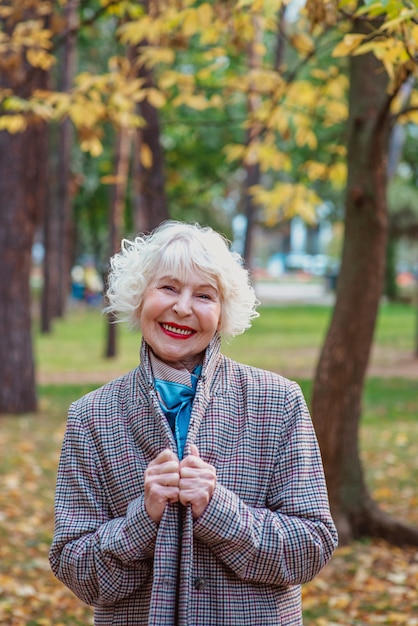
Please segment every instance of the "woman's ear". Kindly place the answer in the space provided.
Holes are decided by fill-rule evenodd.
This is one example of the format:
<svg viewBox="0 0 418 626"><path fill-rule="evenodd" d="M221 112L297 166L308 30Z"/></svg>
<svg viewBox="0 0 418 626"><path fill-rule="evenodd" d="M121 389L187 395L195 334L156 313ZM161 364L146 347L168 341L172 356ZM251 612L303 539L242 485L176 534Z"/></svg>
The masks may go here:
<svg viewBox="0 0 418 626"><path fill-rule="evenodd" d="M135 311L136 325L136 326L140 331L141 327L141 323L142 305L142 300L139 305L137 307Z"/></svg>

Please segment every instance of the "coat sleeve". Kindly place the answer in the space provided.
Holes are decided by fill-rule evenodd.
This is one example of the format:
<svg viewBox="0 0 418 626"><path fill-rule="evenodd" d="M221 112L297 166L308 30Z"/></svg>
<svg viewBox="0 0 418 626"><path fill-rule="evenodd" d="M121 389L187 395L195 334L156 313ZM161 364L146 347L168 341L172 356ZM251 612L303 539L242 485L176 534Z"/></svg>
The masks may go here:
<svg viewBox="0 0 418 626"><path fill-rule="evenodd" d="M151 576L153 556L158 527L147 515L142 497L138 497L128 505L125 516L112 519L109 510L98 472L94 449L77 411L77 402L70 409L58 471L55 505L55 528L53 541L50 551L50 563L54 574L84 602L93 605L109 605L129 596Z"/></svg>
<svg viewBox="0 0 418 626"><path fill-rule="evenodd" d="M265 506L255 507L249 506L232 491L218 483L209 505L194 526L194 536L209 546L213 553L242 580L280 586L302 584L313 579L330 558L337 544L337 533L330 514L327 492L320 453L310 416L300 388L295 382L289 386L286 399L282 430Z"/></svg>

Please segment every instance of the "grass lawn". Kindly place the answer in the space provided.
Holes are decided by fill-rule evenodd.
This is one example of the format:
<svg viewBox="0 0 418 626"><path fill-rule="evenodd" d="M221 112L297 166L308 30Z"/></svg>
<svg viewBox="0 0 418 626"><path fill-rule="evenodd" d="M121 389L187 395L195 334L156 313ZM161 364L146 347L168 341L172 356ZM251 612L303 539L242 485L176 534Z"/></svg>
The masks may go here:
<svg viewBox="0 0 418 626"><path fill-rule="evenodd" d="M77 308L70 312L67 319L56 321L52 334L35 336L37 364L40 382L56 381L79 379L82 374L86 380L105 382L111 378L134 367L138 361L140 335L126 330L122 325L118 325L118 357L111 359L103 359L106 331L105 319L98 309ZM223 347L224 353L239 361L281 373L293 377L311 378L321 345L330 320L331 307L312 305L308 306L266 307L260 309L261 316L253 322L252 328ZM414 350L415 312L412 306L398 304L381 306L376 332L375 351L374 359L393 362L394 352L411 356Z"/></svg>
<svg viewBox="0 0 418 626"><path fill-rule="evenodd" d="M102 360L104 322L96 310L74 310L65 321L57 322L53 335L35 338L40 382L38 413L14 417L0 416L0 471L2 488L0 492L0 623L6 626L85 626L92 623L92 611L80 602L50 574L47 556L53 530L53 506L55 477L68 406L71 401L113 376L136 365L138 358L139 337L120 329L120 356L110 361ZM418 626L418 555L416 549L398 549L381 542L364 540L338 550L330 563L317 578L303 588L305 622L307 626L361 626L368 624ZM416 378L369 377L364 394L360 446L366 477L372 494L384 510L418 525L418 449L418 384ZM239 360L286 373L291 371L309 399L312 379L305 374L314 364L329 318L330 310L325 307L283 307L265 309L251 331L233 341L224 351ZM381 310L375 343L379 348L407 352L412 350L414 331L414 312L410 307L389 305Z"/></svg>

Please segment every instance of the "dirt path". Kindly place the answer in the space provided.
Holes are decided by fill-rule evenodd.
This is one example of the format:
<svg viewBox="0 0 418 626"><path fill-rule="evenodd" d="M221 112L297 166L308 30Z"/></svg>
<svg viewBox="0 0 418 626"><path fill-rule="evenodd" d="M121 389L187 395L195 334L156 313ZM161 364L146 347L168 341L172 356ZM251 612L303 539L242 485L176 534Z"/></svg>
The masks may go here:
<svg viewBox="0 0 418 626"><path fill-rule="evenodd" d="M416 379L418 383L418 356L416 356L410 351L400 351L393 348L384 348L380 347L373 350L368 375L379 377L394 377L401 378ZM417 385L417 393L418 391L418 384Z"/></svg>

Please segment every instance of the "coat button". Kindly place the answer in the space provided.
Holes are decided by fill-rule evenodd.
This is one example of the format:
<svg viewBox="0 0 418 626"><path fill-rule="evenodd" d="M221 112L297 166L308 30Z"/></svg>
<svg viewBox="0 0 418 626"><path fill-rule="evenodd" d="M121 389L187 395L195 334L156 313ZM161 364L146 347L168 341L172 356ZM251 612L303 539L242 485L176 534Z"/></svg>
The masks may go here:
<svg viewBox="0 0 418 626"><path fill-rule="evenodd" d="M199 591L203 590L207 587L208 583L207 579L204 577L196 577L194 581L194 588Z"/></svg>

